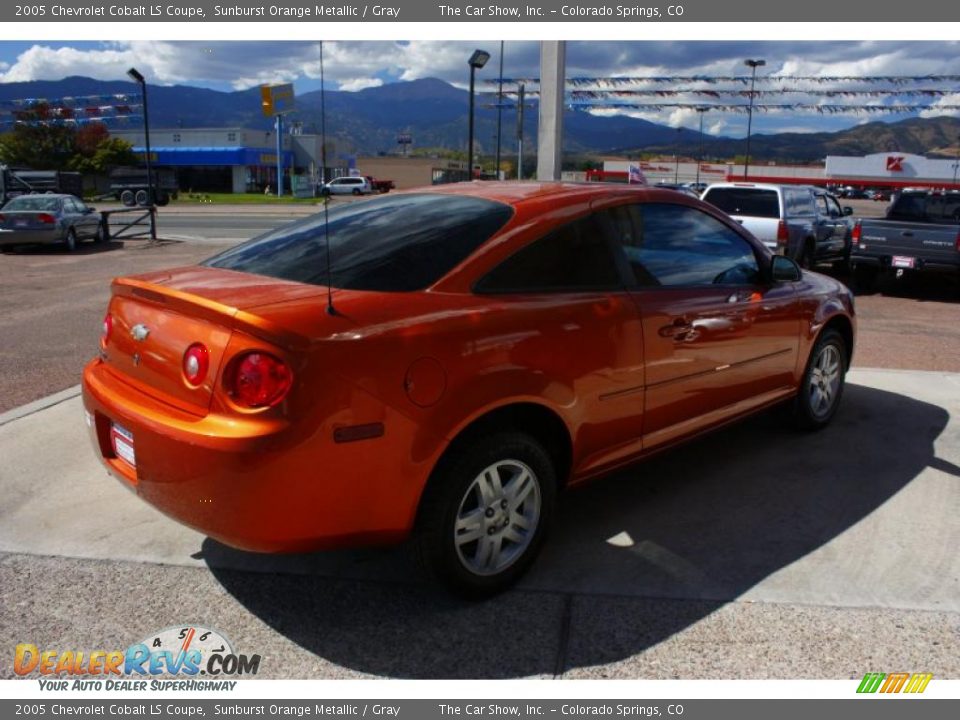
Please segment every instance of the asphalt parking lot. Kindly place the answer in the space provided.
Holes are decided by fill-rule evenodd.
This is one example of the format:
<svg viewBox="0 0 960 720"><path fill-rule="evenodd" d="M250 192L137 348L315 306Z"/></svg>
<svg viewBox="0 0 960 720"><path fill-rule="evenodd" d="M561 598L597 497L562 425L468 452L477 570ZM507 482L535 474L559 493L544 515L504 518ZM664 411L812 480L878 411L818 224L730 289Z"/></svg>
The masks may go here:
<svg viewBox="0 0 960 720"><path fill-rule="evenodd" d="M0 412L0 646L30 641L49 648L119 648L160 628L191 621L220 629L242 650L263 654L263 677L386 677L855 678L870 670L922 670L940 677L960 677L960 383L960 294L951 283L894 284L857 300L861 340L837 422L822 434L796 435L771 412L568 495L555 534L533 572L514 590L482 604L460 602L422 581L405 547L281 557L239 553L178 525L146 506L103 473L88 444L75 387L81 366L94 351L112 276L195 262L238 240L236 212L219 221L215 209L177 218L180 240L152 245L137 240L67 255L51 249L0 255L1 345ZM11 654L0 655L0 677L12 677ZM53 400L23 407L59 392Z"/></svg>

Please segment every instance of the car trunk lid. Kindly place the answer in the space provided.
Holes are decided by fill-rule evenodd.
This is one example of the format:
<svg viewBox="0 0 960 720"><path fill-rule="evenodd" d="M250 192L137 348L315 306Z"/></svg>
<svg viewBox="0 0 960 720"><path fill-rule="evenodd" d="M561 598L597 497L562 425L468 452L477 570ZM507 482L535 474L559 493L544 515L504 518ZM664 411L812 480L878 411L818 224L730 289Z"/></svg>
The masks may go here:
<svg viewBox="0 0 960 720"><path fill-rule="evenodd" d="M225 270L198 266L117 279L112 285L113 295L109 309L113 326L101 356L112 373L155 398L191 414L204 415L209 411L216 381L226 360L224 353L233 331L239 329L275 344L294 349L303 344L303 338L250 311L253 307L304 298L327 292L324 288ZM208 351L208 372L196 386L188 382L182 368L184 354L194 343L202 343Z"/></svg>

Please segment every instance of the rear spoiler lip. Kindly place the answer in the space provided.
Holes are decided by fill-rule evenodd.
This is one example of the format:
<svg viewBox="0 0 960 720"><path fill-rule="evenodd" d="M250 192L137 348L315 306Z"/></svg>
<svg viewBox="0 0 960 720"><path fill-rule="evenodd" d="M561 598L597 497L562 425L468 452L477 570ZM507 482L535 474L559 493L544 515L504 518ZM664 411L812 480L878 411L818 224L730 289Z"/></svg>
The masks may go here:
<svg viewBox="0 0 960 720"><path fill-rule="evenodd" d="M166 306L178 311L187 312L196 317L242 331L285 349L296 352L308 349L311 343L308 338L257 315L253 312L242 310L201 296L129 277L122 277L112 280L111 289L114 296L123 296Z"/></svg>

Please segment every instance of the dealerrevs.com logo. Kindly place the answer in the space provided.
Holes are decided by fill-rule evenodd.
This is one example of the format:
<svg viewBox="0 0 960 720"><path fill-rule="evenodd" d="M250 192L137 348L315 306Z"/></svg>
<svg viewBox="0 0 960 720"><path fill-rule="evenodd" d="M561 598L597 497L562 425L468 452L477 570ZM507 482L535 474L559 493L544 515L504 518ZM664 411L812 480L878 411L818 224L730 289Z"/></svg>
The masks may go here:
<svg viewBox="0 0 960 720"><path fill-rule="evenodd" d="M237 682L222 680L224 676L235 677L257 675L262 656L236 653L230 641L219 631L198 626L174 626L150 635L122 650L76 650L40 649L36 644L20 643L15 647L14 670L18 676L40 675L41 689L48 690L207 690L232 690ZM158 680L160 676L182 676L190 680ZM206 676L210 679L198 680L196 676Z"/></svg>

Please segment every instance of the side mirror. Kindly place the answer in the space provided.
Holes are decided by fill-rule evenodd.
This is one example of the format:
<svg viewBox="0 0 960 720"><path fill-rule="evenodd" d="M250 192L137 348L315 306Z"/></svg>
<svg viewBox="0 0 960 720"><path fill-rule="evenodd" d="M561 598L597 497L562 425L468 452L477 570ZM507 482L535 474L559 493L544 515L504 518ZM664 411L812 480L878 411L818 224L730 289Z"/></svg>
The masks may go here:
<svg viewBox="0 0 960 720"><path fill-rule="evenodd" d="M845 216L849 216L853 214L853 208L849 206L844 206L843 209L843 215Z"/></svg>
<svg viewBox="0 0 960 720"><path fill-rule="evenodd" d="M774 283L779 282L795 282L801 280L802 274L799 266L792 259L778 255L773 258L771 269L771 279Z"/></svg>

